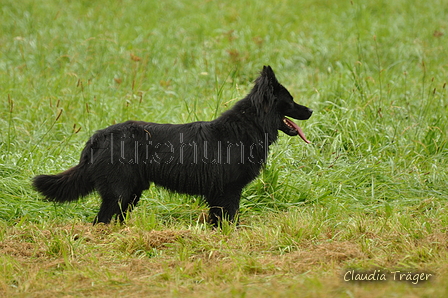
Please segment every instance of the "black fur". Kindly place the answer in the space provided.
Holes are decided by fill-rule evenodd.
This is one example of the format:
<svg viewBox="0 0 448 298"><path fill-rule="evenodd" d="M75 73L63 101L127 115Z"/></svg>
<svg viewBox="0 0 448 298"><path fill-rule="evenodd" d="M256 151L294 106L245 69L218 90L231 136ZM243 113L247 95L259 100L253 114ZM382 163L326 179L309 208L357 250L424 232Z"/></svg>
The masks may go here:
<svg viewBox="0 0 448 298"><path fill-rule="evenodd" d="M209 221L216 226L222 218L233 219L238 210L242 189L258 175L267 157L269 145L276 141L279 129L292 137L299 133L290 120L285 123L284 116L306 121L311 115L311 110L294 102L292 96L277 80L271 67L265 66L250 93L218 118L209 122L196 122L185 124L160 124L137 121L129 121L111 126L95 133L86 144L82 152L79 164L65 172L55 175L38 175L33 180L33 186L50 201L61 202L73 201L96 190L101 194L102 204L94 223L109 223L115 214L122 221L126 211L130 211L138 202L143 191L149 188L151 182L176 192L203 196L210 206Z"/></svg>

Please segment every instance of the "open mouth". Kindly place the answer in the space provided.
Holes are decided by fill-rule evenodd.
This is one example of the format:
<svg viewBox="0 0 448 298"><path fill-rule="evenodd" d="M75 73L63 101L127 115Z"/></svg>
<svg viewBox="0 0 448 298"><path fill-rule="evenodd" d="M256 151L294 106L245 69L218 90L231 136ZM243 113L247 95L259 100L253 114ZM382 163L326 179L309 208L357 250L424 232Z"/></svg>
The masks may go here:
<svg viewBox="0 0 448 298"><path fill-rule="evenodd" d="M284 117L283 120L283 121L286 125L289 128L293 131L295 131L307 144L311 143L305 136L302 130L298 125L288 118Z"/></svg>

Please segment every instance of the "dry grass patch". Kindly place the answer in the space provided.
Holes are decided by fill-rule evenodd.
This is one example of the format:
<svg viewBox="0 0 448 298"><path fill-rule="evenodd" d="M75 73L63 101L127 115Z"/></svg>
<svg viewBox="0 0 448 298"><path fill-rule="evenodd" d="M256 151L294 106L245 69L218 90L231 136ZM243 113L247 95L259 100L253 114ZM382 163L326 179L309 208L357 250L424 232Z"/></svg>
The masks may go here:
<svg viewBox="0 0 448 298"><path fill-rule="evenodd" d="M256 295L263 297L292 296L300 292L302 297L312 297L318 292L321 297L394 297L388 294L395 291L408 294L409 298L418 293L442 293L444 288L434 291L447 276L446 255L447 236L442 225L434 223L431 233L425 231L419 239L407 239L406 235L398 233L399 229L378 229L373 218L366 218L363 223L372 223L368 231L361 229L349 219L345 223L355 229L344 228L343 223L338 224L336 230L332 221L324 221L318 226L309 222L312 212L291 211L258 219L266 222L265 226L256 225L237 228L229 231L211 230L200 226L183 229L146 230L136 225L129 226L77 224L72 225L26 224L5 229L0 244L1 268L0 290L3 296L29 294L34 297L47 296L88 296L102 297L114 292L136 297L149 295L195 297L201 292L210 297ZM438 277L428 283L415 287L408 283L389 282L356 284L344 282L342 274L350 268L369 270L376 268L383 270L430 270ZM315 226L314 230L303 233L299 227ZM287 229L283 223L291 223Z"/></svg>

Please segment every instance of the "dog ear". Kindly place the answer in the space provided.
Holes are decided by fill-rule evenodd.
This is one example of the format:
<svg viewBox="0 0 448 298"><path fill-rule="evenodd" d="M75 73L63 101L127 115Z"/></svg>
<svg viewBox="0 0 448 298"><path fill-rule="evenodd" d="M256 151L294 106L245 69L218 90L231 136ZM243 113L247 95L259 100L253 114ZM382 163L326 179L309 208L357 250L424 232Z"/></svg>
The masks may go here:
<svg viewBox="0 0 448 298"><path fill-rule="evenodd" d="M253 103L259 113L265 114L269 112L273 107L275 102L275 98L274 91L276 89L278 82L272 69L270 66L264 66L260 76L255 80L255 85L250 94Z"/></svg>
<svg viewBox="0 0 448 298"><path fill-rule="evenodd" d="M272 68L268 65L269 66L263 66L263 68L262 75L266 77L273 88L277 87L279 83L276 78L275 74Z"/></svg>

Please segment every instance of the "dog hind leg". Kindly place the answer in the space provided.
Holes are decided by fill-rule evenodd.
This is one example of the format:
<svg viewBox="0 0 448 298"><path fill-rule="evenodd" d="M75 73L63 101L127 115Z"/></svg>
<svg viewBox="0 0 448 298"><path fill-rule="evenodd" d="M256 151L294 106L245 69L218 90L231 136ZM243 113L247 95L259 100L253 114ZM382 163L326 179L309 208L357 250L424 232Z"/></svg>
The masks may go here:
<svg viewBox="0 0 448 298"><path fill-rule="evenodd" d="M123 192L119 195L115 193L108 192L100 193L102 199L102 203L99 211L93 223L94 224L99 223L103 223L107 224L111 222L112 218L116 215L118 220L122 223L125 219L127 212L131 212L138 202L140 198L142 191L140 190L131 193Z"/></svg>
<svg viewBox="0 0 448 298"><path fill-rule="evenodd" d="M99 212L94 220L93 224L102 223L108 224L111 222L112 218L114 215L119 213L120 212L119 199L118 197L112 194L101 194L102 201Z"/></svg>
<svg viewBox="0 0 448 298"><path fill-rule="evenodd" d="M118 219L120 222L124 222L127 214L131 212L137 204L139 201L141 196L142 190L135 190L129 198L128 196L128 200L123 200L120 207L121 207L120 211L121 211L118 215Z"/></svg>

